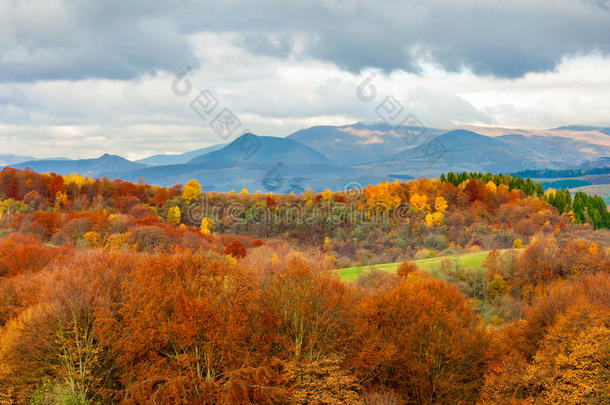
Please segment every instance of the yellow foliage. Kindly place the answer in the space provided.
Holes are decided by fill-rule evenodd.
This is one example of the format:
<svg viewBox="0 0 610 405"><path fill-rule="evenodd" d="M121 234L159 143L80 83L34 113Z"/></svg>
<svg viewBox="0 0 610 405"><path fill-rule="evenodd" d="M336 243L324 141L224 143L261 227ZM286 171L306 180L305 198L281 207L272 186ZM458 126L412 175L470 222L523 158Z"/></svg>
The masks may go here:
<svg viewBox="0 0 610 405"><path fill-rule="evenodd" d="M487 182L485 186L486 190L490 192L495 194L497 190L497 188L496 184L492 181L491 180Z"/></svg>
<svg viewBox="0 0 610 405"><path fill-rule="evenodd" d="M279 262L279 255L278 257L277 253L273 253L271 260L271 263L274 264L278 264Z"/></svg>
<svg viewBox="0 0 610 405"><path fill-rule="evenodd" d="M523 243L521 239L518 238L514 240L513 244L513 248L518 249L522 248L523 247Z"/></svg>
<svg viewBox="0 0 610 405"><path fill-rule="evenodd" d="M243 188L240 193L243 194L248 194L248 190L245 188Z"/></svg>
<svg viewBox="0 0 610 405"><path fill-rule="evenodd" d="M373 213L387 213L395 209L400 205L401 201L400 197L394 193L395 186L388 182L384 182L374 186L368 186L365 190L365 194L367 210L367 215L372 216Z"/></svg>
<svg viewBox="0 0 610 405"><path fill-rule="evenodd" d="M592 242L589 247L588 250L592 255L596 255L598 253L598 249L599 247L597 243L593 242Z"/></svg>
<svg viewBox="0 0 610 405"><path fill-rule="evenodd" d="M177 225L181 222L181 211L179 207L178 206L174 206L169 209L167 218L167 222L172 224Z"/></svg>
<svg viewBox="0 0 610 405"><path fill-rule="evenodd" d="M416 252L414 256L416 260L418 260L426 258L430 258L435 256L435 252L431 250L424 248L422 248Z"/></svg>
<svg viewBox="0 0 610 405"><path fill-rule="evenodd" d="M331 246L330 242L330 238L327 236L325 236L324 241L324 250L328 251L328 249L329 251Z"/></svg>
<svg viewBox="0 0 610 405"><path fill-rule="evenodd" d="M84 234L83 237L88 246L92 248L99 247L102 245L102 239L100 233L93 231L91 231Z"/></svg>
<svg viewBox="0 0 610 405"><path fill-rule="evenodd" d="M427 201L427 197L428 196L415 193L410 196L409 201L414 210L419 212L424 210L428 207Z"/></svg>
<svg viewBox="0 0 610 405"><path fill-rule="evenodd" d="M229 264L233 266L235 266L237 264L237 260L232 256L229 253L227 256L226 254L226 259Z"/></svg>
<svg viewBox="0 0 610 405"><path fill-rule="evenodd" d="M322 192L322 196L323 200L328 201L329 201L333 198L333 194L331 190L327 189Z"/></svg>
<svg viewBox="0 0 610 405"><path fill-rule="evenodd" d="M435 210L441 213L444 213L446 210L448 206L448 205L447 201L441 196L437 196L435 200Z"/></svg>
<svg viewBox="0 0 610 405"><path fill-rule="evenodd" d="M443 222L444 216L442 212L436 212L434 213L430 213L426 215L425 220L426 226L430 227L437 226L441 225Z"/></svg>
<svg viewBox="0 0 610 405"><path fill-rule="evenodd" d="M63 180L66 185L74 185L78 187L79 189L83 186L85 185L89 185L94 183L94 180L92 178L79 175L75 173L71 173L70 175L65 175L63 176Z"/></svg>
<svg viewBox="0 0 610 405"><path fill-rule="evenodd" d="M189 203L199 198L202 191L201 186L198 181L193 179L188 181L184 189L182 196L183 200Z"/></svg>
<svg viewBox="0 0 610 405"><path fill-rule="evenodd" d="M64 192L59 191L56 195L56 203L63 207L64 206L66 205L68 201L68 197L66 193Z"/></svg>
<svg viewBox="0 0 610 405"><path fill-rule="evenodd" d="M129 233L119 233L115 234L112 234L107 237L106 242L104 248L106 250L118 250L125 247L129 247L129 241L131 234Z"/></svg>
<svg viewBox="0 0 610 405"><path fill-rule="evenodd" d="M211 218L205 217L204 216L201 223L200 232L205 235L209 235L215 224L213 220Z"/></svg>

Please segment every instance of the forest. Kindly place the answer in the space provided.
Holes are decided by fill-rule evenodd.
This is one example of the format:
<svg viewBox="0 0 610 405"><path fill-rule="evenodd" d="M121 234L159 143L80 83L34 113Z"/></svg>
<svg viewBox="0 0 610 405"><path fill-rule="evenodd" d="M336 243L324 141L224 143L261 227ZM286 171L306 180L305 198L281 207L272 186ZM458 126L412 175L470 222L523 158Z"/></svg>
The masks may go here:
<svg viewBox="0 0 610 405"><path fill-rule="evenodd" d="M0 173L0 404L9 404L403 404L610 404L610 215L602 198L560 190L545 190L531 179L486 173L445 173L437 179L386 182L351 190L278 194L255 191L208 192L195 180L168 188L117 180L4 168ZM480 266L462 266L455 258L475 253L485 255ZM340 269L358 266L363 270L353 281L341 277ZM440 258L434 272L417 264L428 258ZM396 271L384 271L375 265L396 262Z"/></svg>

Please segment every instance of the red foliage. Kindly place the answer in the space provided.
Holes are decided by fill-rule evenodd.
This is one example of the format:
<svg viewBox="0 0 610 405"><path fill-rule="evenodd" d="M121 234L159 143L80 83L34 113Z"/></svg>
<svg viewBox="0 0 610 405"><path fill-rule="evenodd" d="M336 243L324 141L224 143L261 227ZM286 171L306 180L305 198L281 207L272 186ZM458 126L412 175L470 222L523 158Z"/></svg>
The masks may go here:
<svg viewBox="0 0 610 405"><path fill-rule="evenodd" d="M16 233L0 239L0 277L4 276L11 277L19 274L35 272L40 270L47 265L54 259L62 256L66 254L67 248L48 247L43 244L34 237Z"/></svg>
<svg viewBox="0 0 610 405"><path fill-rule="evenodd" d="M32 214L33 221L31 226L31 230L38 235L44 240L49 240L52 236L57 230L59 226L60 220L60 214L52 212L37 211Z"/></svg>
<svg viewBox="0 0 610 405"><path fill-rule="evenodd" d="M63 177L54 173L50 173L50 180L47 185L47 189L49 194L49 201L54 202L59 192L66 192L66 188L64 184Z"/></svg>
<svg viewBox="0 0 610 405"><path fill-rule="evenodd" d="M247 254L246 248L244 246L239 240L235 240L226 245L225 249L225 253L234 257L237 258L245 257Z"/></svg>

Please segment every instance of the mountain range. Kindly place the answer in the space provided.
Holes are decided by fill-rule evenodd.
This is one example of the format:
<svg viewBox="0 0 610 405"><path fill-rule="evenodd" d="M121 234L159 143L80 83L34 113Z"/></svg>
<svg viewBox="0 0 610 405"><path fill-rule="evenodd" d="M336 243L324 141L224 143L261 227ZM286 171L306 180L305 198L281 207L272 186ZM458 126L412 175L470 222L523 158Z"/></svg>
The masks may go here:
<svg viewBox="0 0 610 405"><path fill-rule="evenodd" d="M609 128L570 126L543 131L514 130L481 128L456 129L450 131L430 128L396 127L385 124L356 123L342 126L316 126L298 131L284 138L245 134L228 144L220 144L180 154L168 155L157 155L136 161L130 161L119 156L106 154L95 159L35 159L10 155L0 155L0 164L21 168L29 167L37 172L77 173L93 177L119 178L132 181L142 178L148 183L166 186L197 179L206 190L225 191L242 189L281 192L346 188L400 178L405 179L421 176L437 176L443 171L488 171L502 173L541 169L558 170L603 167L609 166L610 148Z"/></svg>

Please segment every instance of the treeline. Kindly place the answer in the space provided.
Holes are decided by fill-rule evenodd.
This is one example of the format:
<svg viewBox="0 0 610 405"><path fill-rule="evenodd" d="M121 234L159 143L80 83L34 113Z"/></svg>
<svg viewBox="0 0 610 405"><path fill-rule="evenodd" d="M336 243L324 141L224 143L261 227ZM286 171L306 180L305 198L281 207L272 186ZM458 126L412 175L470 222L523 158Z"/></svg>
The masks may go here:
<svg viewBox="0 0 610 405"><path fill-rule="evenodd" d="M370 185L361 190L316 193L309 190L299 196L243 191L227 193L206 192L195 180L169 188L105 179L92 179L77 175L63 176L6 168L0 172L0 232L16 232L34 235L44 241L58 245L68 243L111 250L127 246L142 251L158 247L168 250L175 243L197 249L209 234L239 234L255 239L277 237L289 239L294 246L315 246L329 253L338 267L399 261L474 249L500 249L526 245L537 230L553 231L561 239L589 238L600 242L606 237L593 231L608 225L608 212L597 198L578 193L574 204L567 190L551 191L538 195L534 184L527 180L501 175L459 173L442 176L440 180L428 179ZM583 222L592 226L578 226Z"/></svg>
<svg viewBox="0 0 610 405"><path fill-rule="evenodd" d="M610 228L610 214L603 198L598 196L591 196L580 191L575 194L573 202L570 192L567 189L555 190L550 189L545 193L541 184L532 181L529 177L525 179L516 175L484 173L473 173L463 172L455 174L450 172L440 176L440 181L447 181L457 186L459 184L472 179L480 180L486 182L490 181L497 185L503 184L509 187L510 190L517 189L521 190L527 195L534 195L546 201L557 209L559 213L572 212L573 217L580 223L590 222L597 228ZM530 171L518 172L518 174L525 174L530 173Z"/></svg>
<svg viewBox="0 0 610 405"><path fill-rule="evenodd" d="M589 175L595 175L610 174L610 167L600 167L602 168L584 169L578 169L556 170L545 169L539 170L526 170L513 173L513 176L527 178L527 177L536 178L552 178L575 177L579 177Z"/></svg>

